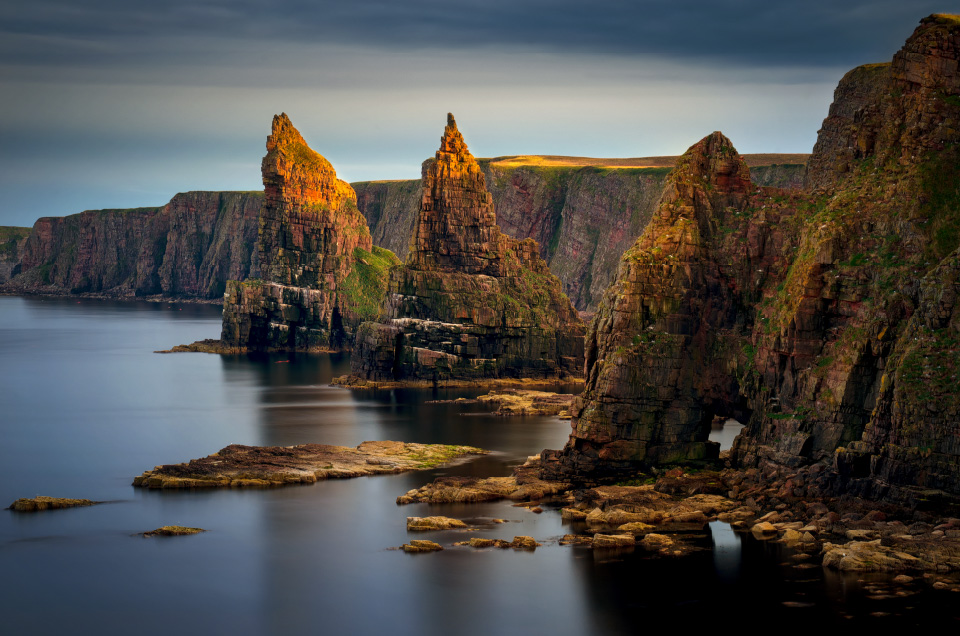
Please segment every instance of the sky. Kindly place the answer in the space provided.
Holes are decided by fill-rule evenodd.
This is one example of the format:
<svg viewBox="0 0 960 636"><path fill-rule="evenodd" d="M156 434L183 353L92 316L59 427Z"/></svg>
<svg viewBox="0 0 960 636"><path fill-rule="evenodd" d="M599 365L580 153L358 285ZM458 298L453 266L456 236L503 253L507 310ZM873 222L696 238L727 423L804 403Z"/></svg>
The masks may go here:
<svg viewBox="0 0 960 636"><path fill-rule="evenodd" d="M811 151L838 79L857 64L889 61L924 16L959 9L924 0L807 0L801 3L766 0L241 0L0 0L0 225L31 225L40 216L59 216L91 209L162 205L181 190L261 190L260 162L274 113L286 112L311 146L330 160L346 181L419 178L421 162L436 151L448 111L453 113L475 157L527 154L621 157L676 155L713 130L723 130L741 153Z"/></svg>

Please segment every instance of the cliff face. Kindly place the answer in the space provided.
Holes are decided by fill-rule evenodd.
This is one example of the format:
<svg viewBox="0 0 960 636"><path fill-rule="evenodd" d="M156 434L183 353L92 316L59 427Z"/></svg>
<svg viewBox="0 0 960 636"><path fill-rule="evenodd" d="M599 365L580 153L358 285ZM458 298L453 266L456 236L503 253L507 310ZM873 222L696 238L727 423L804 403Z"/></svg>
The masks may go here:
<svg viewBox="0 0 960 636"><path fill-rule="evenodd" d="M7 282L11 277L19 272L23 248L30 233L30 228L6 226L0 226L0 284Z"/></svg>
<svg viewBox="0 0 960 636"><path fill-rule="evenodd" d="M533 238L539 245L540 254L563 285L563 289L578 310L593 312L607 287L613 282L620 257L643 231L655 210L671 167L629 167L512 165L508 162L479 159L479 163L493 199L499 225L504 233L518 239ZM368 220L374 243L392 250L401 258L405 258L420 204L420 180L354 183L360 209ZM784 187L802 186L805 169L803 164L768 164L750 167L751 176L757 184Z"/></svg>
<svg viewBox="0 0 960 636"><path fill-rule="evenodd" d="M372 318L385 289L386 269L399 261L389 251L374 247L364 218L356 208L356 195L350 186L338 178L329 162L308 147L285 113L274 117L262 168L265 192L259 216L258 250L263 280L229 281L225 297L221 340L226 347L255 350L301 350L348 347L354 329L362 320Z"/></svg>
<svg viewBox="0 0 960 636"><path fill-rule="evenodd" d="M251 248L256 231L256 219L262 198L259 193L225 192L190 192L177 195L164 207L90 211L65 217L44 217L37 221L22 247L18 273L5 286L6 290L51 293L93 293L120 297L158 295L217 299L222 296L227 278L246 277L257 273L257 259Z"/></svg>
<svg viewBox="0 0 960 636"><path fill-rule="evenodd" d="M656 218L621 264L616 285L607 293L587 337L587 390L574 408L574 432L564 451L543 453L545 473L585 481L602 481L653 464L705 456L706 423L715 415L734 416L749 423L733 446L732 459L740 465L794 471L791 494L845 492L912 502L918 488L960 494L960 448L957 444L960 314L957 261L960 244L960 170L955 149L960 137L960 86L957 82L960 18L937 15L924 20L889 67L860 68L844 77L810 162L811 194L762 189L746 191L737 171L728 170L722 142L706 140L694 147L672 176L676 198L667 191Z"/></svg>
<svg viewBox="0 0 960 636"><path fill-rule="evenodd" d="M350 370L355 378L373 382L466 380L505 377L559 378L578 374L582 368L582 324L568 299L560 291L559 281L550 273L533 240L518 241L503 234L497 226L492 197L487 190L482 170L469 152L451 115L435 160L424 164L420 208L414 227L413 240L405 264L390 270L389 290L382 310L383 322L362 324L359 331Z"/></svg>

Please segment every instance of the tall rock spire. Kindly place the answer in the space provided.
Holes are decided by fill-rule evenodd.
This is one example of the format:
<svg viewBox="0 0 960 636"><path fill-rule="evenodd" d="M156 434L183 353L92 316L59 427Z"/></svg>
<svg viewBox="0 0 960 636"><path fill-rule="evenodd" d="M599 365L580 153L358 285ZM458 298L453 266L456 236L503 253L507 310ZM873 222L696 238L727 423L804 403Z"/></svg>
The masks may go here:
<svg viewBox="0 0 960 636"><path fill-rule="evenodd" d="M503 234L497 225L491 197L476 159L470 153L452 115L449 115L436 159L424 164L421 204L406 265L391 270L389 292L382 308L383 323L364 323L358 332L357 349L351 361L352 382L453 382L499 378L556 378L576 376L582 373L583 325L566 296L562 294L559 280L550 273L532 238L520 242Z"/></svg>
<svg viewBox="0 0 960 636"><path fill-rule="evenodd" d="M398 262L392 252L373 246L366 221L356 206L356 196L351 186L338 178L330 162L310 148L285 113L274 116L261 167L265 192L259 222L258 249L263 280L245 282L229 281L225 297L221 340L227 348L255 350L312 350L349 347L353 329L364 319L373 317L386 286L386 269Z"/></svg>

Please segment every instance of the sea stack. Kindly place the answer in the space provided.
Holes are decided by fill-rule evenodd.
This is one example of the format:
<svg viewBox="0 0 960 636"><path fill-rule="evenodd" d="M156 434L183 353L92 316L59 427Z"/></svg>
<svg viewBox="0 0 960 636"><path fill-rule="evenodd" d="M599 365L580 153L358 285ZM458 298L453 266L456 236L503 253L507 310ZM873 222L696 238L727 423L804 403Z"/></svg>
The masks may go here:
<svg viewBox="0 0 960 636"><path fill-rule="evenodd" d="M495 211L480 167L469 151L452 115L448 119L436 158L424 163L422 175L422 198L406 263L390 271L389 289L381 311L381 321L364 323L358 331L350 376L342 381L355 385L479 382L498 379L558 380L582 376L584 325L530 238L519 242L502 233L497 225Z"/></svg>
<svg viewBox="0 0 960 636"><path fill-rule="evenodd" d="M573 431L565 449L541 454L542 476L581 483L614 481L664 464L710 458L717 453L706 440L712 417L734 417L746 425L729 452L733 466L759 469L765 480L780 479L779 501L849 494L914 508L958 501L960 489L960 188L960 16L934 15L924 19L890 64L862 66L843 77L809 163L807 193L751 186L729 142L716 132L692 148L679 162L653 221L621 263L617 282L607 292L587 335L587 387L572 407Z"/></svg>
<svg viewBox="0 0 960 636"><path fill-rule="evenodd" d="M258 249L262 279L227 283L221 340L223 347L258 351L339 349L350 346L354 329L363 320L374 317L385 288L386 270L398 261L390 251L373 246L365 219L356 207L356 196L350 185L338 178L330 162L309 147L286 114L274 116L271 135L267 138L267 153L261 164L265 192L259 220Z"/></svg>

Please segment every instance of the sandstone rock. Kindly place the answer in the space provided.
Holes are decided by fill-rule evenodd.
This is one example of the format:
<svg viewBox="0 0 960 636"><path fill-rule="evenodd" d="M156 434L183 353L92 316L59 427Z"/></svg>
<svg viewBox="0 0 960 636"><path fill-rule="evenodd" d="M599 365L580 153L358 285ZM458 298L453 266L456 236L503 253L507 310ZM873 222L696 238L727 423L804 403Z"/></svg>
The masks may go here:
<svg viewBox="0 0 960 636"><path fill-rule="evenodd" d="M412 540L407 544L403 544L400 549L407 553L422 553L440 551L444 549L440 544L427 540Z"/></svg>
<svg viewBox="0 0 960 636"><path fill-rule="evenodd" d="M634 535L630 533L626 533L615 535L598 534L594 535L592 544L594 548L615 548L632 547L637 544Z"/></svg>
<svg viewBox="0 0 960 636"><path fill-rule="evenodd" d="M645 535L655 528L654 525L637 522L629 522L616 527L618 531L625 534L630 534L636 536Z"/></svg>
<svg viewBox="0 0 960 636"><path fill-rule="evenodd" d="M669 549L674 545L674 541L669 537L665 535L653 533L648 533L640 542L641 547L645 550L653 552L654 551L663 551Z"/></svg>
<svg viewBox="0 0 960 636"><path fill-rule="evenodd" d="M406 526L408 531L420 531L441 530L453 528L466 528L467 524L460 520L442 516L431 516L429 517L407 517Z"/></svg>
<svg viewBox="0 0 960 636"><path fill-rule="evenodd" d="M262 194L255 192L188 192L177 194L165 206L117 210L93 210L62 217L44 217L37 220L27 237L17 244L19 262L12 266L4 289L13 292L71 294L129 298L151 296L218 300L222 298L227 281L257 276L259 272L256 244L258 212L263 200ZM8 234L0 230L0 241Z"/></svg>
<svg viewBox="0 0 960 636"><path fill-rule="evenodd" d="M677 157L637 158L629 167L607 161L576 158L528 156L478 160L497 212L498 225L504 233L519 240L530 238L538 242L540 254L563 285L563 289L577 310L593 312L615 276L620 257L643 231L656 209L658 200ZM388 249L404 260L421 202L421 180L363 182L351 184L357 194L357 205L366 218L375 244ZM807 155L744 155L754 184L767 186L797 188L803 185Z"/></svg>
<svg viewBox="0 0 960 636"><path fill-rule="evenodd" d="M563 508L561 511L561 519L569 521L582 521L586 519L587 513L581 510L576 509L572 508Z"/></svg>
<svg viewBox="0 0 960 636"><path fill-rule="evenodd" d="M918 558L897 550L881 545L880 540L866 542L854 541L844 545L835 545L831 543L825 543L822 549L824 554L823 565L843 571L859 571L894 572L921 568L921 562Z"/></svg>
<svg viewBox="0 0 960 636"><path fill-rule="evenodd" d="M777 528L772 524L768 522L759 522L752 526L751 531L754 536L759 539L769 539L775 537L778 533Z"/></svg>
<svg viewBox="0 0 960 636"><path fill-rule="evenodd" d="M331 164L308 146L285 113L274 117L262 168L265 192L259 218L258 250L262 280L232 281L227 285L221 339L225 347L238 347L256 351L341 349L350 346L354 331L361 321L376 317L386 285L386 270L399 262L390 251L374 247L364 218L356 208L356 195L348 184L338 179Z"/></svg>
<svg viewBox="0 0 960 636"><path fill-rule="evenodd" d="M379 322L364 323L358 331L355 352L351 359L351 378L337 381L350 386L400 384L441 384L452 381L510 378L560 379L582 375L583 324L567 298L561 293L559 281L550 273L533 240L517 241L501 233L481 169L467 148L452 116L450 116L435 160L424 165L422 199L406 264L390 270L389 288Z"/></svg>
<svg viewBox="0 0 960 636"><path fill-rule="evenodd" d="M390 474L431 468L465 457L484 454L488 451L472 447L434 444L422 444L385 441L367 441L354 448L316 444L307 444L285 447L259 447L231 444L215 454L183 464L158 466L133 479L133 486L154 489L208 488L215 487L266 487L305 483L332 478L348 478L367 475Z"/></svg>
<svg viewBox="0 0 960 636"><path fill-rule="evenodd" d="M413 489L397 498L397 504L422 503L462 503L510 499L518 501L535 501L567 491L571 485L563 482L547 482L539 479L539 458L534 457L522 466L515 469L515 476L482 478L462 477L441 477L418 489Z"/></svg>
<svg viewBox="0 0 960 636"><path fill-rule="evenodd" d="M519 389L505 389L492 391L488 394L477 397L477 402L498 406L496 414L502 416L524 416L531 415L545 416L558 415L564 417L576 395L571 394L559 394L551 392Z"/></svg>
<svg viewBox="0 0 960 636"><path fill-rule="evenodd" d="M32 498L22 498L15 501L8 508L18 512L32 512L55 509L87 506L94 505L101 502L84 499L56 498L47 496L39 496Z"/></svg>
<svg viewBox="0 0 960 636"><path fill-rule="evenodd" d="M511 547L522 549L534 549L542 545L530 536L515 536L511 543Z"/></svg>

